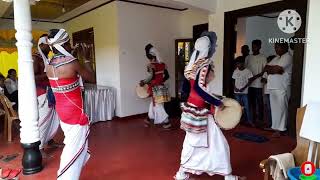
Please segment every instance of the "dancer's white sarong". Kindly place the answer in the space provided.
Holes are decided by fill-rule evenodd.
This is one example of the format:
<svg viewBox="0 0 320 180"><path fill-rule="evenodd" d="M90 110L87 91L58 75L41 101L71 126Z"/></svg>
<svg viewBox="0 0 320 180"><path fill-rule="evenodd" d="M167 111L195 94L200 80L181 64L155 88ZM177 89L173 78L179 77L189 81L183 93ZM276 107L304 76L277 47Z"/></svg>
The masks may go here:
<svg viewBox="0 0 320 180"><path fill-rule="evenodd" d="M55 111L54 107L49 107L48 103L47 94L43 94L37 97L38 103L39 119L38 124L40 132L40 138L41 142L40 149L43 149L44 145L46 145L55 135L59 127L59 118L56 111Z"/></svg>
<svg viewBox="0 0 320 180"><path fill-rule="evenodd" d="M90 154L88 150L88 141L89 129L89 125L83 125L83 126L78 124L72 125L61 122L61 127L65 135L64 143L65 145L62 154L61 153L60 167L58 171L58 180L78 180L80 176L83 167L90 158Z"/></svg>
<svg viewBox="0 0 320 180"><path fill-rule="evenodd" d="M149 107L148 117L151 119L154 119L154 124L161 124L169 122L168 117L169 117L164 108L164 103L156 103L154 104L152 100Z"/></svg>
<svg viewBox="0 0 320 180"><path fill-rule="evenodd" d="M185 138L183 145L183 149L181 155L181 170L194 174L201 175L199 174L206 173L212 175L218 174L219 175L227 176L231 174L232 170L230 162L230 155L229 146L223 134L220 129L216 124L213 119L212 115L209 115L208 124L208 131L203 133L198 134L187 132Z"/></svg>

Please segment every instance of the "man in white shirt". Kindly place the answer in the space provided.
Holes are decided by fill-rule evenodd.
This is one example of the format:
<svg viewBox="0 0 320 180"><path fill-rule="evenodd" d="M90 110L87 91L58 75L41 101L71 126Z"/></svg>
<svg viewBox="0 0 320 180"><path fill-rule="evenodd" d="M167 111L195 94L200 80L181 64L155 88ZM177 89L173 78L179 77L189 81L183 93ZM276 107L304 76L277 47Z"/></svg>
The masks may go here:
<svg viewBox="0 0 320 180"><path fill-rule="evenodd" d="M9 69L8 72L8 76L6 80L5 79L5 84L7 89L9 93L10 94L11 94L16 91L18 90L18 86L17 75L16 70L12 69Z"/></svg>
<svg viewBox="0 0 320 180"><path fill-rule="evenodd" d="M272 121L271 109L270 100L270 93L268 89L267 88L267 81L268 75L265 71L261 80L261 81L264 85L263 91L264 93L263 99L264 105L264 111L266 120L265 121L266 125L265 130L269 130L271 129ZM273 55L270 55L272 56L267 57L267 65L277 56Z"/></svg>
<svg viewBox="0 0 320 180"><path fill-rule="evenodd" d="M275 43L275 49L277 56L266 66L265 70L268 74L268 81L267 88L270 93L270 99L272 119L272 129L275 130L274 137L279 137L281 132L286 131L287 120L288 114L288 103L290 96L291 85L292 63L292 56L288 52L288 43Z"/></svg>
<svg viewBox="0 0 320 180"><path fill-rule="evenodd" d="M266 57L260 53L261 45L261 40L253 40L252 43L252 50L253 54L248 56L246 59L245 64L246 68L250 70L251 71L253 75L252 82L250 85L249 90L249 97L250 103L253 109L253 120L259 120L260 124L262 124L263 118L263 84L261 81L261 77L264 73L263 70L267 62Z"/></svg>

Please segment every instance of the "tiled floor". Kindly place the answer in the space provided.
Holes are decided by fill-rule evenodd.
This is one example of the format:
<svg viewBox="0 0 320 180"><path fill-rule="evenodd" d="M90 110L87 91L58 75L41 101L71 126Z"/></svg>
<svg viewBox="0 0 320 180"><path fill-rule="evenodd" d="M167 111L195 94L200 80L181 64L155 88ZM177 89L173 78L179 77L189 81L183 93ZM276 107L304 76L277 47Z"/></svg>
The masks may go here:
<svg viewBox="0 0 320 180"><path fill-rule="evenodd" d="M92 157L85 167L81 176L81 180L171 180L179 166L180 152L184 136L184 132L178 128L170 131L166 131L156 127L146 128L143 125L142 118L118 119L108 122L97 123L92 126L89 142L89 146L91 150ZM260 161L272 154L287 152L293 149L295 140L288 137L283 137L276 139L271 139L271 133L255 129L240 126L233 130L224 132L227 138L231 149L231 158L234 174L246 176L250 180L261 180L263 178L258 166ZM38 174L27 176L20 175L20 179L25 180L52 180L56 178L56 172L58 168L61 149L53 149L48 152L53 157L44 160L44 170ZM18 135L15 135L13 143L6 143L2 138L0 144L0 155L5 155L19 152L20 156L9 163L5 163L0 159L0 167L5 168L21 168L22 149L19 143ZM270 140L269 142L260 144L248 142L233 138L231 133L244 131L256 133L267 136ZM205 175L201 176L193 176L193 179L200 180L219 180L224 178L217 176L211 177ZM60 132L55 139L62 142L62 133Z"/></svg>

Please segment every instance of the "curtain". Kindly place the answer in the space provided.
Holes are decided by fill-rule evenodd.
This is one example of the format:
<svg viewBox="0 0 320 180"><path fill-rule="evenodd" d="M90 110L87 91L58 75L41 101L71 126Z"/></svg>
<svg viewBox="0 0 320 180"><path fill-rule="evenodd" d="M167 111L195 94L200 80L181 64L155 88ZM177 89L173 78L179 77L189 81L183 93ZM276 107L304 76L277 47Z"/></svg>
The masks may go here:
<svg viewBox="0 0 320 180"><path fill-rule="evenodd" d="M18 73L18 56L17 49L15 45L16 42L15 37L15 30L0 30L0 73L6 76L9 69L15 69ZM33 47L32 51L34 52L37 51L37 42L41 35L46 33L48 33L44 31L34 30L33 32L32 30L33 42Z"/></svg>
<svg viewBox="0 0 320 180"><path fill-rule="evenodd" d="M1 51L0 54L0 72L5 76L7 76L7 73L9 69L14 69L18 71L18 65L17 61L18 59L18 55L17 51L10 53L9 53L5 51Z"/></svg>

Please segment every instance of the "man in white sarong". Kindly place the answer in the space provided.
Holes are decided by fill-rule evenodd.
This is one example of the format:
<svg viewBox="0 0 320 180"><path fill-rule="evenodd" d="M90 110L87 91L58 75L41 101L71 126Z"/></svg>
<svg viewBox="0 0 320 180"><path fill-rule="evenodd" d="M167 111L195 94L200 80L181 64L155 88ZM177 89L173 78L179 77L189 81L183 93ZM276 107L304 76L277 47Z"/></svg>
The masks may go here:
<svg viewBox="0 0 320 180"><path fill-rule="evenodd" d="M84 53L84 68L75 57L71 54L72 50L68 33L63 29L51 29L48 38L48 42L54 54L47 67L47 75L56 100L56 110L60 119L60 125L65 135L64 143L65 145L60 160L60 166L57 175L57 180L79 180L81 172L84 166L89 159L90 155L88 148L89 122L88 116L85 114L83 106L83 101L80 84L80 77L91 83L95 83L95 77L92 69L90 51L87 46L81 46L81 51L78 53Z"/></svg>
<svg viewBox="0 0 320 180"><path fill-rule="evenodd" d="M277 56L266 66L265 70L268 74L267 84L267 88L270 94L270 100L272 120L272 128L275 132L272 137L278 137L282 134L280 132L286 131L287 122L288 118L288 104L290 96L291 86L292 62L292 57L288 51L288 43L275 43L275 49Z"/></svg>
<svg viewBox="0 0 320 180"><path fill-rule="evenodd" d="M53 93L52 93L48 79L46 75L45 68L48 63L48 56L50 49L47 43L47 34L45 34L40 37L38 44L38 52L33 54L35 79L37 95L38 104L39 118L38 124L40 132L40 139L41 141L40 150L43 156L46 157L46 154L43 149L47 144L52 146L61 147L55 143L52 139L55 135L59 127L59 119L57 114L55 110L54 103Z"/></svg>
<svg viewBox="0 0 320 180"><path fill-rule="evenodd" d="M195 49L187 66L184 72L186 79L188 79L189 86L184 86L191 88L184 91L189 93L188 101L181 105L182 112L181 119L181 128L187 132L184 140L183 147L181 154L181 160L180 167L174 178L177 180L185 180L189 179L189 173L199 175L205 173L211 176L214 175L221 175L225 177L225 180L242 180L247 178L232 175L232 170L230 160L230 152L228 143L220 129L215 122L214 117L215 108L223 108L223 103L221 98L210 93L208 89L208 85L214 78L214 71L211 58L215 51L217 37L214 32L204 32L195 44ZM207 107L211 105L211 109Z"/></svg>

